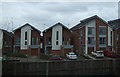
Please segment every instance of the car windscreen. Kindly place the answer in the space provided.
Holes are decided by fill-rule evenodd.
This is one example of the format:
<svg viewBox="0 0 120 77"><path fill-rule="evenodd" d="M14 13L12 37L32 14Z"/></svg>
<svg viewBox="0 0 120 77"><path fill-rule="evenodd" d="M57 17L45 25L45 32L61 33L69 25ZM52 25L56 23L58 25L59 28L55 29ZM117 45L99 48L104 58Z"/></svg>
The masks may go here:
<svg viewBox="0 0 120 77"><path fill-rule="evenodd" d="M99 53L104 53L102 52L96 52Z"/></svg>

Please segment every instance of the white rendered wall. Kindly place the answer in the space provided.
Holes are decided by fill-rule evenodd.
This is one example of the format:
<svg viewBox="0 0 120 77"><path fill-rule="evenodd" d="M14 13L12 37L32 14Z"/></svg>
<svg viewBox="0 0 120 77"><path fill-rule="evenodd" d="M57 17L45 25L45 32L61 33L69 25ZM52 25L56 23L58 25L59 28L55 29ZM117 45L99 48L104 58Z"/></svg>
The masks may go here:
<svg viewBox="0 0 120 77"><path fill-rule="evenodd" d="M111 29L108 25L108 46L112 46L111 43L111 30L112 32L112 45L113 43L113 34L112 27Z"/></svg>
<svg viewBox="0 0 120 77"><path fill-rule="evenodd" d="M52 50L60 50L61 49L62 41L62 26L58 25L52 28ZM56 34L57 30L59 32L58 41L58 45L56 45L56 40L57 42L56 38Z"/></svg>
<svg viewBox="0 0 120 77"><path fill-rule="evenodd" d="M21 49L27 49L27 45L25 45L25 32L27 32L27 37L28 41L27 39L28 45L31 45L31 27L26 25L27 26L22 27L21 30Z"/></svg>
<svg viewBox="0 0 120 77"><path fill-rule="evenodd" d="M90 21L89 23L85 24L85 30L86 28L85 33L85 40L86 38L85 43L85 47L86 45L85 50L86 51L85 54L88 54L88 43L87 45L88 41L87 43L88 39L88 27L95 27L95 34L94 38L95 36L94 40L96 40L96 28L95 24L96 26L96 21L94 20ZM96 50L96 47L94 47L94 50Z"/></svg>

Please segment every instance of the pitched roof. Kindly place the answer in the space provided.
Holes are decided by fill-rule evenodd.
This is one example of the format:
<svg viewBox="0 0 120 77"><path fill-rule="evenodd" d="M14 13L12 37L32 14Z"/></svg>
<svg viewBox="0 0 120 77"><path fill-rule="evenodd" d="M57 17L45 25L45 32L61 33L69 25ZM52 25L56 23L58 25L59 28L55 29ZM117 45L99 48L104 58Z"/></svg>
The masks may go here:
<svg viewBox="0 0 120 77"><path fill-rule="evenodd" d="M4 31L2 32L10 36L11 37L13 37L13 33L11 32L6 31L8 30L0 29L0 30Z"/></svg>
<svg viewBox="0 0 120 77"><path fill-rule="evenodd" d="M27 25L36 30L40 33L42 32L28 23L27 23L22 26L12 31L14 32L19 29L20 29L25 26Z"/></svg>
<svg viewBox="0 0 120 77"><path fill-rule="evenodd" d="M85 27L85 23L86 24L93 20L97 18L101 20L105 23L110 26L108 23L98 16L96 15L93 16L80 21L80 23L70 29L70 30L75 31L73 30L77 30L83 27L84 25Z"/></svg>
<svg viewBox="0 0 120 77"><path fill-rule="evenodd" d="M108 21L108 25L109 23L115 31L117 29L120 28L120 19L116 19L114 20Z"/></svg>
<svg viewBox="0 0 120 77"><path fill-rule="evenodd" d="M50 27L44 30L43 32L47 32L47 30L51 29L56 26L59 25L60 25L65 28L69 31L71 32L70 29L63 25L63 24L59 22Z"/></svg>

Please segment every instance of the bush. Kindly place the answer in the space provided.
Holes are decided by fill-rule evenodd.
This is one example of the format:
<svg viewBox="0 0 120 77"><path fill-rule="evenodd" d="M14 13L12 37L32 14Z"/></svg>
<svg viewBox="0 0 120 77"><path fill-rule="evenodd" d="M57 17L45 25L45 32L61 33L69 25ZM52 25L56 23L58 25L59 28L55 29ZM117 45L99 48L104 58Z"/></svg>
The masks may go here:
<svg viewBox="0 0 120 77"><path fill-rule="evenodd" d="M11 54L7 54L8 57L15 57L26 58L27 57L26 54L22 53L15 53Z"/></svg>

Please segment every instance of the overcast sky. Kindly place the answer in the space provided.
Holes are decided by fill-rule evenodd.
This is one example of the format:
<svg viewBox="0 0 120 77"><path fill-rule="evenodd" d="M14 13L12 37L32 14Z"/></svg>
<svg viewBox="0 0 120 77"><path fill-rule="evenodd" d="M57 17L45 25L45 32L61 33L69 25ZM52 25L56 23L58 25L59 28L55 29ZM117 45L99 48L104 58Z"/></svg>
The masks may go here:
<svg viewBox="0 0 120 77"><path fill-rule="evenodd" d="M79 23L80 21L81 20L94 15L98 15L99 16L106 21L113 20L118 18L118 3L116 2L3 2L2 5L2 23L0 23L0 28L2 28L6 29L5 25L9 25L10 26L9 29L10 30L12 24L14 25L13 28L14 29L19 28L17 27L21 26L27 22L29 23L41 31L42 31L58 22L60 22L62 23L69 28L70 28L75 25Z"/></svg>

